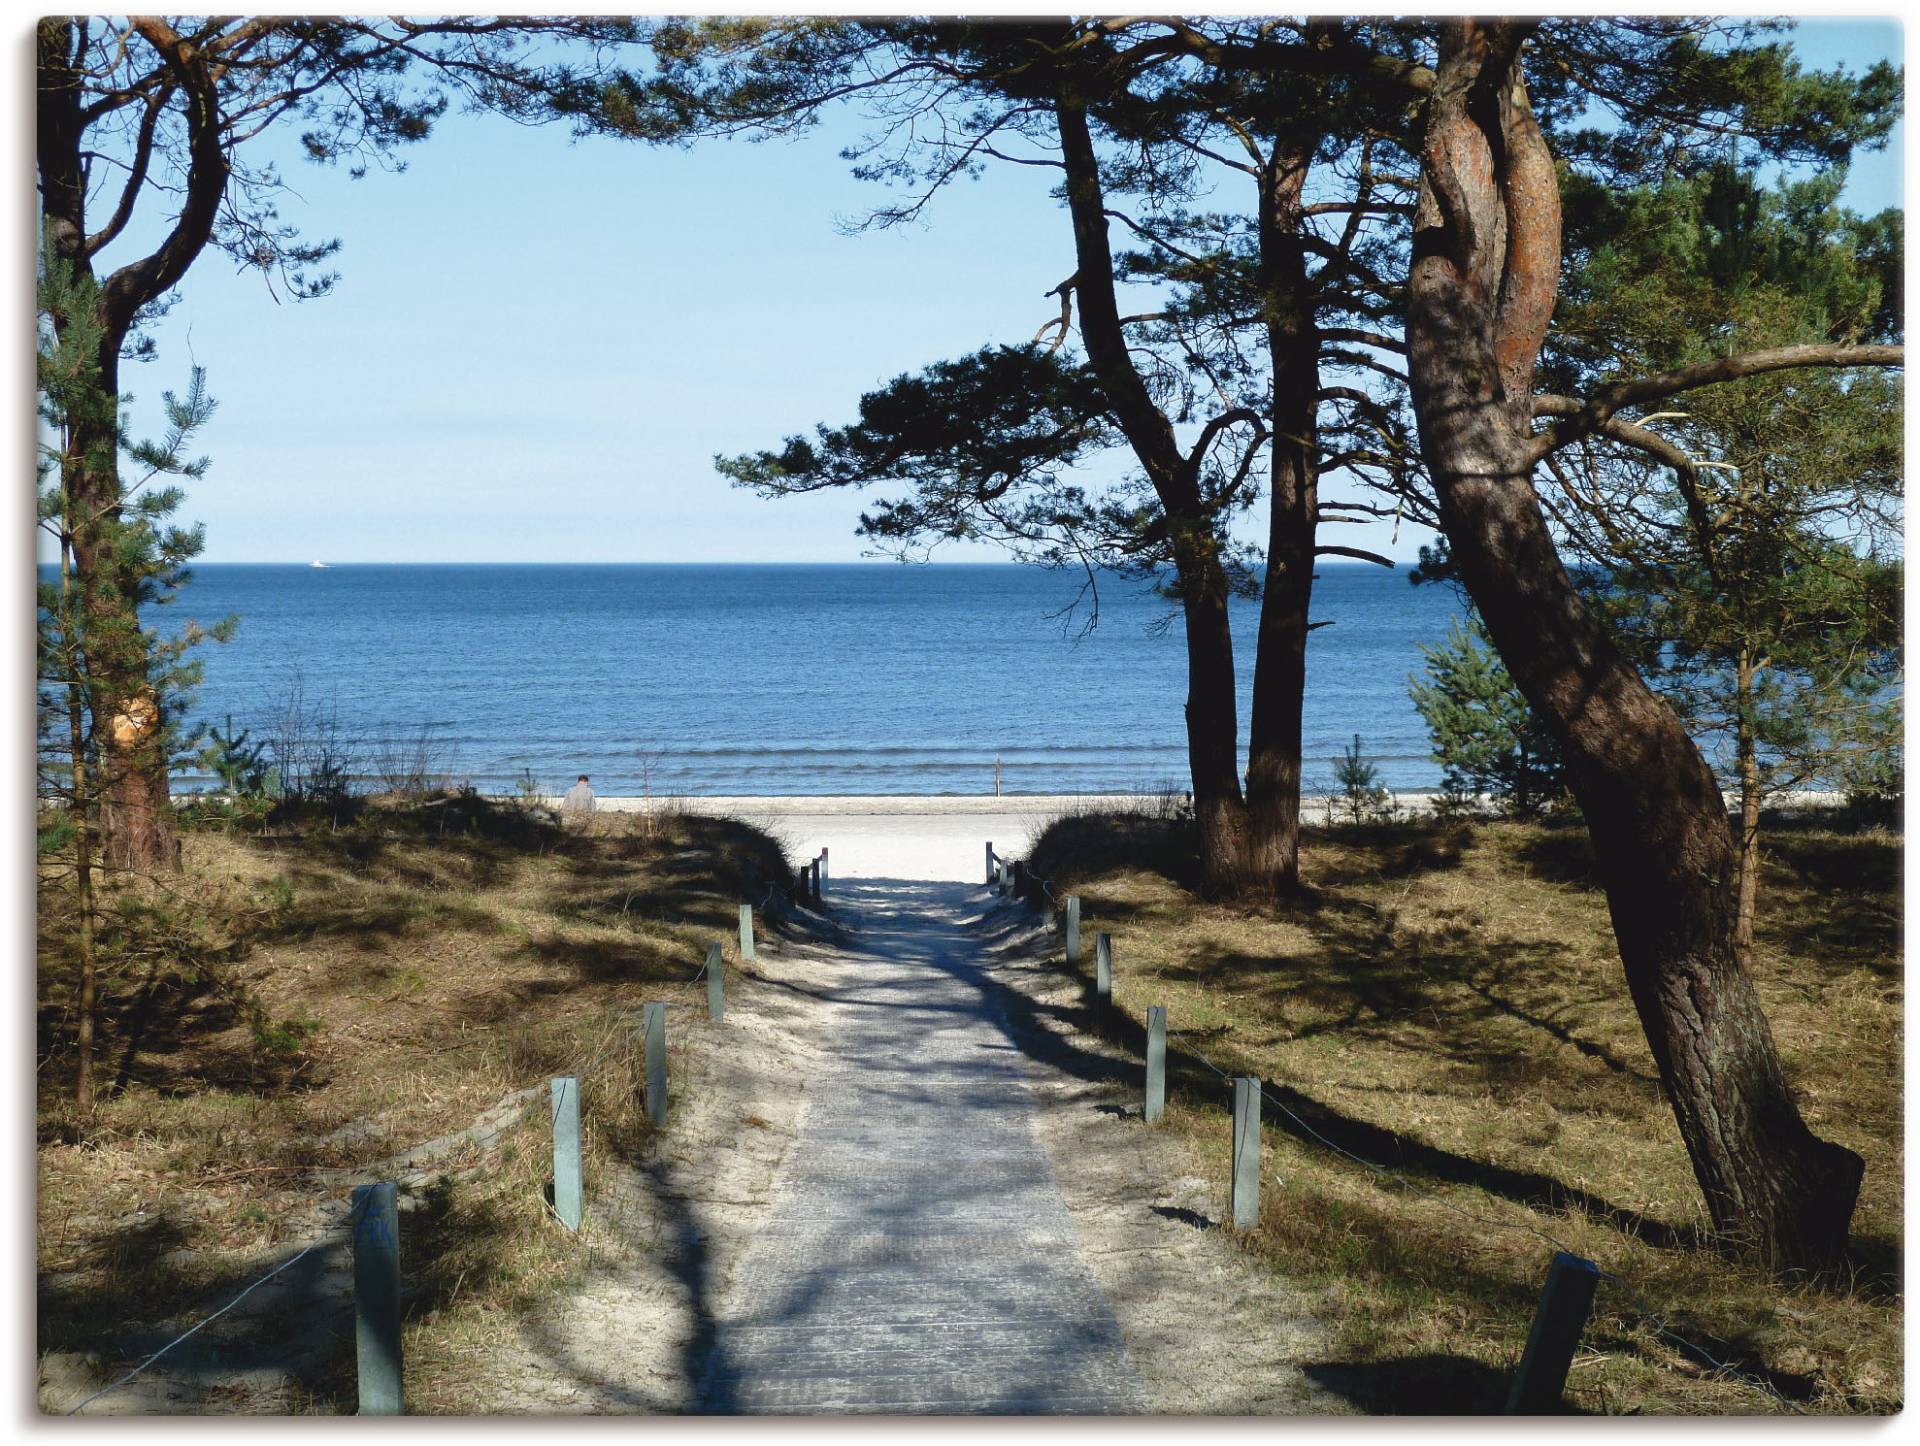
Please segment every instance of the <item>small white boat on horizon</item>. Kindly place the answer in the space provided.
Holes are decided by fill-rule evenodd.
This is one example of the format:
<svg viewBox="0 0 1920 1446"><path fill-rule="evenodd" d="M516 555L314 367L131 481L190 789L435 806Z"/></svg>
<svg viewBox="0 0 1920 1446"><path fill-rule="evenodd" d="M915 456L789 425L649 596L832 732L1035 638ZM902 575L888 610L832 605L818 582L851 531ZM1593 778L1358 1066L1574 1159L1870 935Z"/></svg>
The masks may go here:
<svg viewBox="0 0 1920 1446"><path fill-rule="evenodd" d="M319 569L325 569L329 565L319 560L314 560L308 565L312 568Z"/></svg>

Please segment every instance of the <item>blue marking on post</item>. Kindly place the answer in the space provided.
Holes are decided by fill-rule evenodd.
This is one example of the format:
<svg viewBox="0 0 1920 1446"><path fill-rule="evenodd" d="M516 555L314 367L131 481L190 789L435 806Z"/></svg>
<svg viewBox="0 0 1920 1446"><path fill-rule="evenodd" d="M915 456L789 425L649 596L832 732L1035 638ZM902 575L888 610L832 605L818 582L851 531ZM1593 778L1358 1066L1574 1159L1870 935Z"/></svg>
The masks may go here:
<svg viewBox="0 0 1920 1446"><path fill-rule="evenodd" d="M353 1253L355 1330L359 1414L366 1415L398 1415L403 1413L401 1338L400 1333L400 1276L396 1185L389 1180L356 1188L352 1193Z"/></svg>
<svg viewBox="0 0 1920 1446"><path fill-rule="evenodd" d="M575 1076L563 1076L550 1079L553 1150L553 1200L555 1214L568 1230L577 1231L581 1225L583 1194L579 1083Z"/></svg>

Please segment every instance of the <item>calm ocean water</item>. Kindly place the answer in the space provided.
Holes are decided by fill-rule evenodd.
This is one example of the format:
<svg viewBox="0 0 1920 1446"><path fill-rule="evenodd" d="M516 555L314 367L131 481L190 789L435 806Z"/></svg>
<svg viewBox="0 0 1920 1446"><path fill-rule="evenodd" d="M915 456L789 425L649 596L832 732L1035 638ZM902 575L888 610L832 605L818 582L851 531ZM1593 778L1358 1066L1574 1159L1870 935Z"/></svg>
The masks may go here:
<svg viewBox="0 0 1920 1446"><path fill-rule="evenodd" d="M200 566L173 611L208 622L233 612L242 620L233 642L203 650L206 676L194 714L264 730L297 674L309 702L335 709L342 733L364 745L431 727L446 771L487 791L509 791L524 768L552 792L585 771L603 795L639 793L646 759L655 794L990 794L998 754L1007 793L1100 792L1185 785L1183 644L1177 613L1134 583L1107 582L1098 629L1081 638L1054 616L1075 597L1077 577L1016 566L872 565L472 565ZM1439 784L1406 682L1421 666L1419 644L1441 639L1457 604L1446 589L1410 587L1405 572L1354 564L1323 568L1314 617L1335 622L1311 635L1305 745L1308 787L1330 784L1330 760L1357 731L1389 787L1405 790ZM1243 747L1258 604L1234 607Z"/></svg>

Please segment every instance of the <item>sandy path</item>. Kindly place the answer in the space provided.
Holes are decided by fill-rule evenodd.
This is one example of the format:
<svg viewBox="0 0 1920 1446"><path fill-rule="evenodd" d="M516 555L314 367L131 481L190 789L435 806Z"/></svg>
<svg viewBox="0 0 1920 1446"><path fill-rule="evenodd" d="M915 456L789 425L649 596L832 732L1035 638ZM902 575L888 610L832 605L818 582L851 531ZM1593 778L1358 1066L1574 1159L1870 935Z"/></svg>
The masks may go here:
<svg viewBox="0 0 1920 1446"><path fill-rule="evenodd" d="M440 1379L461 1384L432 1403L464 1414L909 1411L1097 1412L1305 1414L1341 1410L1301 1369L1325 1353L1311 1305L1212 1227L1224 1214L1218 1181L1180 1140L1138 1122L1137 1064L1078 1028L1078 984L1046 959L1053 942L1026 910L973 883L888 878L888 863L979 848L977 816L901 848L890 834L844 834L871 877L836 872L829 902L840 926L778 941L730 983L726 1021L711 1025L698 1009L675 1010L673 1121L644 1162L593 1184L581 1244L590 1263L583 1282L523 1316L500 1316L474 1335L444 1342ZM99 1404L115 1411L287 1410L285 1366L254 1382L226 1340L210 1341L205 1380L182 1358L160 1379ZM85 1392L78 1377L42 1400L56 1409Z"/></svg>
<svg viewBox="0 0 1920 1446"><path fill-rule="evenodd" d="M859 934L827 972L825 1031L830 1051L799 1136L780 1174L770 1215L741 1266L738 1287L718 1322L700 1393L701 1408L717 1412L1084 1413L1140 1410L1144 1402L1120 1345L1119 1328L1087 1264L1032 1121L1025 1068L1006 1036L965 920L965 885L858 880L842 884L835 903Z"/></svg>
<svg viewBox="0 0 1920 1446"><path fill-rule="evenodd" d="M973 884L839 876L830 897L844 940L782 943L729 998L728 1019L692 1065L659 1159L600 1196L601 1241L616 1244L585 1286L511 1326L512 1339L491 1349L469 1412L1142 1412L1160 1414L1323 1414L1346 1409L1302 1368L1324 1355L1323 1332L1301 1292L1261 1267L1221 1232L1222 1191L1182 1141L1138 1121L1137 1064L1076 1027L1078 987L1045 957L1048 940L1028 912Z"/></svg>

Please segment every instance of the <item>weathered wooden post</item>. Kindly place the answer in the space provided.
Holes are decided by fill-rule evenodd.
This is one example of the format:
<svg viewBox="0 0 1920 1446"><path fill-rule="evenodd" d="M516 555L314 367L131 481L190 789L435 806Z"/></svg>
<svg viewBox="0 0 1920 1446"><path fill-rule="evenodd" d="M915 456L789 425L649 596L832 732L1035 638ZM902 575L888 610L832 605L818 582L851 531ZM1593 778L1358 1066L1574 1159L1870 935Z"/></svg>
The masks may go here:
<svg viewBox="0 0 1920 1446"><path fill-rule="evenodd" d="M1233 1081L1231 1204L1233 1224L1236 1229L1249 1230L1258 1226L1259 1218L1260 1122L1260 1081L1251 1077L1237 1077Z"/></svg>
<svg viewBox="0 0 1920 1446"><path fill-rule="evenodd" d="M996 870L994 850L992 842L988 840L985 845L986 883L990 886L994 884L996 879Z"/></svg>
<svg viewBox="0 0 1920 1446"><path fill-rule="evenodd" d="M1562 1409L1567 1377L1593 1303L1600 1271L1594 1262L1565 1252L1555 1253L1513 1384L1505 1414L1553 1414Z"/></svg>
<svg viewBox="0 0 1920 1446"><path fill-rule="evenodd" d="M578 1079L572 1075L550 1079L553 1150L553 1206L555 1214L567 1229L578 1231L582 1217L583 1181L580 1123L580 1095Z"/></svg>
<svg viewBox="0 0 1920 1446"><path fill-rule="evenodd" d="M1096 952L1095 993L1097 1002L1103 1005L1110 1004L1112 996L1112 961L1111 936L1107 931L1096 932Z"/></svg>
<svg viewBox="0 0 1920 1446"><path fill-rule="evenodd" d="M1081 902L1079 896L1068 896L1066 903L1065 943L1066 961L1071 964L1077 962L1080 950L1080 928Z"/></svg>
<svg viewBox="0 0 1920 1446"><path fill-rule="evenodd" d="M813 902L817 905L823 904L823 892L821 878L821 860L817 857L812 861L811 872L811 893Z"/></svg>
<svg viewBox="0 0 1920 1446"><path fill-rule="evenodd" d="M1013 897L1017 900L1027 899L1030 885L1030 877L1028 867L1025 860L1015 862L1014 866Z"/></svg>
<svg viewBox="0 0 1920 1446"><path fill-rule="evenodd" d="M352 1193L354 1299L359 1414L366 1415L397 1415L403 1413L400 1319L400 1281L396 1185L389 1180L356 1188Z"/></svg>
<svg viewBox="0 0 1920 1446"><path fill-rule="evenodd" d="M1146 1053L1146 1075L1143 1117L1147 1124L1156 1124L1163 1118L1165 1102L1167 1013L1165 1006L1150 1006L1148 1010L1148 1029Z"/></svg>
<svg viewBox="0 0 1920 1446"><path fill-rule="evenodd" d="M657 1002L644 1004L642 1030L644 1044L645 1100L648 1118L655 1128L664 1128L668 1112L668 1088L666 1038L666 1004Z"/></svg>
<svg viewBox="0 0 1920 1446"><path fill-rule="evenodd" d="M743 902L739 907L739 925L740 955L743 961L750 961L756 958L755 948L753 910L752 905Z"/></svg>
<svg viewBox="0 0 1920 1446"><path fill-rule="evenodd" d="M998 863L998 886L1000 894L1004 896L1009 893L1011 881L1011 866L1003 860Z"/></svg>
<svg viewBox="0 0 1920 1446"><path fill-rule="evenodd" d="M824 894L830 884L830 872L829 847L823 846L819 858L821 893Z"/></svg>
<svg viewBox="0 0 1920 1446"><path fill-rule="evenodd" d="M724 965L722 945L715 939L708 944L705 968L710 1020L721 1021L724 1017Z"/></svg>

